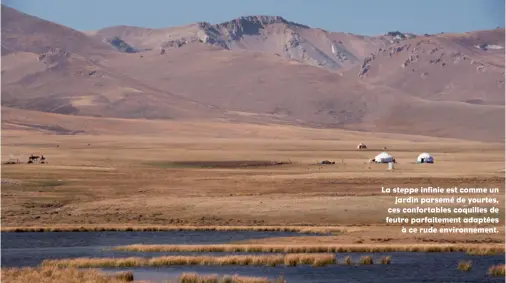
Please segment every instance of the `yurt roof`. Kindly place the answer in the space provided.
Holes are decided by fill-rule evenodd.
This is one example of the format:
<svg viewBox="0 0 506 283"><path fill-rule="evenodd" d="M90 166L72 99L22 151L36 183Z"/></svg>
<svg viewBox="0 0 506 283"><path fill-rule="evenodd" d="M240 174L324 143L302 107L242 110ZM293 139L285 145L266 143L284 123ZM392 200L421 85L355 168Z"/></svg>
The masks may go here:
<svg viewBox="0 0 506 283"><path fill-rule="evenodd" d="M391 157L391 155L386 152L383 152L379 154L375 157L383 157L381 158Z"/></svg>

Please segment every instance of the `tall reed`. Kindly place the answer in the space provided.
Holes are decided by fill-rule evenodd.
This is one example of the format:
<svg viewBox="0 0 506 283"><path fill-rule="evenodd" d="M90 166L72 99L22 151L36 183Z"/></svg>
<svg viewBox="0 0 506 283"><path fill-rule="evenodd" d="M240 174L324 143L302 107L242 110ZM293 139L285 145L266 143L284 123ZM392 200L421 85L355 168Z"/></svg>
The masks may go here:
<svg viewBox="0 0 506 283"><path fill-rule="evenodd" d="M178 280L179 283L272 283L272 281L267 278L257 277L248 277L236 275L230 276L232 275L227 275L220 277L214 274L212 275L200 275L196 273L182 273Z"/></svg>
<svg viewBox="0 0 506 283"><path fill-rule="evenodd" d="M36 267L38 268L28 267L23 268L2 268L1 273L1 282L32 283L44 282L59 283L81 283L85 282L102 283L124 283L133 281L133 273L126 273L111 275L107 275L97 270L91 269L85 270L81 270L74 268Z"/></svg>
<svg viewBox="0 0 506 283"><path fill-rule="evenodd" d="M253 245L243 244L193 245L145 245L135 244L137 245L117 246L112 250L132 252L228 252L239 252L280 253L344 253L357 252L361 253L390 252L462 252L487 254L504 253L505 250L503 245L494 244L480 245L459 245L437 244L419 244L405 245L383 244L363 245L365 244L345 245L305 245L281 244L275 245L255 244Z"/></svg>
<svg viewBox="0 0 506 283"><path fill-rule="evenodd" d="M322 266L328 264L334 264L336 259L334 254L290 254L286 255L242 255L222 256L218 257L212 256L165 256L150 258L131 257L129 258L81 258L67 259L45 260L42 262L42 266L64 267L87 268L107 268L130 267L183 265L266 265L270 266L280 264L284 264L288 266L293 266L299 264L304 264Z"/></svg>
<svg viewBox="0 0 506 283"><path fill-rule="evenodd" d="M481 246L483 247L478 247L470 248L465 252L469 255L475 255L479 256L488 255L495 255L499 254L504 253L504 249L501 250L500 248L492 246Z"/></svg>

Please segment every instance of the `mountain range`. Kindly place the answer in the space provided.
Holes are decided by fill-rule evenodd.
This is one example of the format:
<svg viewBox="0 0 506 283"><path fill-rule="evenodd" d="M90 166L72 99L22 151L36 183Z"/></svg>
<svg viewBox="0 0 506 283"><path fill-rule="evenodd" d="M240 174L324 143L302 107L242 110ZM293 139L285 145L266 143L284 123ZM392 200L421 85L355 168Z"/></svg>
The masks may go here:
<svg viewBox="0 0 506 283"><path fill-rule="evenodd" d="M10 110L20 109L69 115L109 118L186 120L196 119L267 124L288 124L321 128L338 128L362 131L399 133L490 141L504 141L505 85L504 28L456 34L419 35L394 31L379 36L365 36L340 32L332 32L292 22L278 16L248 16L217 24L201 22L179 27L156 29L127 26L118 26L83 32L32 16L2 5L2 108Z"/></svg>

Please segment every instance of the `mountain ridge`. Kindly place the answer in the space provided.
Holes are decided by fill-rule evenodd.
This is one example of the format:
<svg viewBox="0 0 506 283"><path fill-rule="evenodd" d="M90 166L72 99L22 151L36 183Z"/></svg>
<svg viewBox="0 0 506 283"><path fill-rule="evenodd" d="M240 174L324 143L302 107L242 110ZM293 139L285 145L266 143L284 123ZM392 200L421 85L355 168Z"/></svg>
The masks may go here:
<svg viewBox="0 0 506 283"><path fill-rule="evenodd" d="M7 107L68 115L139 119L200 119L268 124L284 124L356 130L416 134L491 141L504 140L504 42L504 29L455 34L441 34L429 36L415 36L398 32L376 37L331 32L294 24L281 17L248 17L215 25L201 22L190 25L159 30L130 27L111 28L99 33L82 33L2 6L2 42L6 39L5 51L2 55L2 105ZM209 44L203 33L198 33L201 27L213 33L219 44ZM34 38L34 31L41 33Z"/></svg>

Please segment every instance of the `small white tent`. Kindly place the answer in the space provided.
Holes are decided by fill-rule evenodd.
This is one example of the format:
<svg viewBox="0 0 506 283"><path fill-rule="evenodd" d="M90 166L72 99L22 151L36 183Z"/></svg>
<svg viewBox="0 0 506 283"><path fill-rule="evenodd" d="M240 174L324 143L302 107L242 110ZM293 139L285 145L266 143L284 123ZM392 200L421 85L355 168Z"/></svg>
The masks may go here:
<svg viewBox="0 0 506 283"><path fill-rule="evenodd" d="M379 154L374 158L374 161L377 163L386 163L393 162L393 157L389 154L387 152L383 152Z"/></svg>
<svg viewBox="0 0 506 283"><path fill-rule="evenodd" d="M434 159L430 154L426 153L422 153L418 156L417 161L417 163L434 163Z"/></svg>

